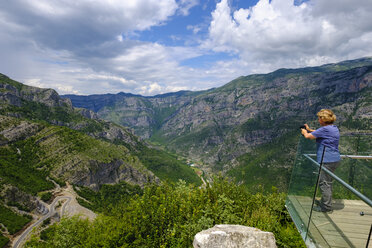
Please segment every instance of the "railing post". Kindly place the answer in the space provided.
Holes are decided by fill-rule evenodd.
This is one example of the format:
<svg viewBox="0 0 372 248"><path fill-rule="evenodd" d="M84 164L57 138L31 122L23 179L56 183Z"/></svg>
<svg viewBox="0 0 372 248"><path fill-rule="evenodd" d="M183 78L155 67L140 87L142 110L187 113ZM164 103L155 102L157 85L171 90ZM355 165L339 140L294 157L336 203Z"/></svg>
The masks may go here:
<svg viewBox="0 0 372 248"><path fill-rule="evenodd" d="M311 208L309 216L309 220L308 222L307 229L305 237L305 243L307 238L308 235L311 219L314 205L315 201L316 194L317 192L318 186L320 175L322 168L323 164L323 160L325 152L326 147L324 146L323 145L323 150L320 165L319 167L317 179L313 196Z"/></svg>
<svg viewBox="0 0 372 248"><path fill-rule="evenodd" d="M371 237L372 231L372 223L371 226L368 238L366 246L366 248L368 248Z"/></svg>

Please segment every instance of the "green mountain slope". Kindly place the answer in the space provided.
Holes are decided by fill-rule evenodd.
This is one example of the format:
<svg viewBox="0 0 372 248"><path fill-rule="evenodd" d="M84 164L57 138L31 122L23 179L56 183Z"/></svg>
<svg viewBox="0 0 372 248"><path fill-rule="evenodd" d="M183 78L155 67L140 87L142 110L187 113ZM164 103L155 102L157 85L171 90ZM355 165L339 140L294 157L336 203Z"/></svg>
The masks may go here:
<svg viewBox="0 0 372 248"><path fill-rule="evenodd" d="M169 180L175 182L182 179L190 183L201 184L200 180L191 168L170 154L147 146L128 129L118 125L100 119L90 110L73 108L69 100L60 98L54 90L37 88L24 85L0 74L0 208L12 214L0 215L0 221L4 226L3 232L9 237L18 231L30 218L21 216L18 211L37 211L41 199L49 200L48 192L56 187L53 181L62 185L66 182L81 187L101 192L104 185L128 184L128 190L133 185L143 186L149 183L158 183L162 180ZM1 236L0 242L7 241L6 237ZM20 223L15 225L9 223Z"/></svg>

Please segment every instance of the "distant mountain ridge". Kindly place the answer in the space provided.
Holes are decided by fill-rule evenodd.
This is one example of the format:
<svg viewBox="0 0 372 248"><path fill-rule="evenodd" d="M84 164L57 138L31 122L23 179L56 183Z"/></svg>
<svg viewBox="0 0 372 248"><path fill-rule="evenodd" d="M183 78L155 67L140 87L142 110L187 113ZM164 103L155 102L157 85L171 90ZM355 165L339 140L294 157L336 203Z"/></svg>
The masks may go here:
<svg viewBox="0 0 372 248"><path fill-rule="evenodd" d="M80 108L84 108L89 109L97 113L101 108L114 104L115 102L123 100L125 98L132 97L136 97L148 99L165 98L175 96L182 96L193 92L191 91L180 91L174 92L167 93L151 96L144 96L136 94L121 92L114 94L109 93L107 94L80 95L71 94L61 95L62 99L69 99L74 102L74 106Z"/></svg>
<svg viewBox="0 0 372 248"><path fill-rule="evenodd" d="M205 92L178 91L180 92L169 93L153 96L143 96L125 93L83 96L73 95L63 95L62 98L70 99L75 107L83 108L91 110L99 114L100 117L131 128L135 130L135 133L143 138L148 138L152 135L154 131L158 129L163 122L176 111L181 106L188 103L194 96Z"/></svg>
<svg viewBox="0 0 372 248"><path fill-rule="evenodd" d="M165 145L168 149L205 164L209 168L226 171L243 166L248 162L243 158L248 154L254 154L260 146L270 146L271 151L279 149L271 145L285 138L291 140L287 145L288 153L283 165L275 163L273 157L262 156L262 166L290 168L291 164L291 157L295 152L295 141L292 137L297 137L299 125L315 119L316 112L323 108L332 108L338 116L338 125L344 130L370 130L372 115L371 89L372 83L372 58L364 58L320 66L295 69L280 69L268 74L257 74L240 77L221 87L202 92L188 92L180 96L171 94L165 97L152 97L132 96L117 98L108 104L103 104L96 114L102 118L133 128L137 135ZM90 108L88 100L85 105L81 97L75 96L71 99L74 106L79 100L79 106ZM317 122L312 122L315 127Z"/></svg>

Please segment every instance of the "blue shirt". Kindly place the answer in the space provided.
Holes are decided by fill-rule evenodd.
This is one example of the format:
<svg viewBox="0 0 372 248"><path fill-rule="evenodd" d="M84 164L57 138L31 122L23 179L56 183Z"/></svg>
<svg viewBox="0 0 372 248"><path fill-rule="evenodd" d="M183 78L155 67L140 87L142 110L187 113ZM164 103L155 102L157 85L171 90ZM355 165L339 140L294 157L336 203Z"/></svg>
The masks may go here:
<svg viewBox="0 0 372 248"><path fill-rule="evenodd" d="M320 163L322 158L323 150L324 146L325 148L325 152L323 160L324 163L333 162L337 162L341 160L339 150L338 148L340 135L337 126L333 125L327 125L318 129L311 133L315 138L316 136L317 150L317 162Z"/></svg>

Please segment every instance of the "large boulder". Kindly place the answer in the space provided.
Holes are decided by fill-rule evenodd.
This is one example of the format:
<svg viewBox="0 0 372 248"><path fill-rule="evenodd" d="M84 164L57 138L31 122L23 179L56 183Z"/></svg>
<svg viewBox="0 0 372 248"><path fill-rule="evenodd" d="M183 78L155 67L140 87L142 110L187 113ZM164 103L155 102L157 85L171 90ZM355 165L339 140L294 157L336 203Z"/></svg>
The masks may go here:
<svg viewBox="0 0 372 248"><path fill-rule="evenodd" d="M276 242L273 233L269 232L265 232L260 230L256 228L239 225L217 225L212 228L200 232L195 235L193 245L194 248L241 248L245 247L254 248L276 248Z"/></svg>

